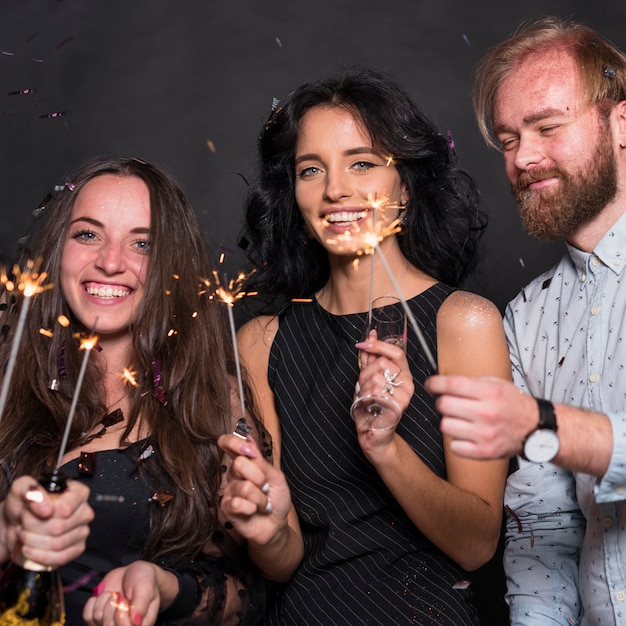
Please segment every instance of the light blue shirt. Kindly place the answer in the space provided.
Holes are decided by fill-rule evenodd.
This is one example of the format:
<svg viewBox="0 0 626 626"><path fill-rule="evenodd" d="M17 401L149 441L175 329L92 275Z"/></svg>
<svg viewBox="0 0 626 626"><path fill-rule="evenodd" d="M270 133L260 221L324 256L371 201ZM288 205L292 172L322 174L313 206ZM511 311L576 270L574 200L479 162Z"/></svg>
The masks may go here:
<svg viewBox="0 0 626 626"><path fill-rule="evenodd" d="M507 539L504 563L507 576L507 599L511 608L511 624L522 626L556 624L567 626L574 624L611 626L626 623L626 284L620 289L620 282L626 282L626 214L622 216L589 254L568 245L568 252L554 268L535 279L506 307L505 320L515 383L533 396L607 413L613 426L614 446L609 469L601 481L584 474L573 475L551 464L531 464L520 459L520 469L509 477L504 502L515 514L507 516Z"/></svg>

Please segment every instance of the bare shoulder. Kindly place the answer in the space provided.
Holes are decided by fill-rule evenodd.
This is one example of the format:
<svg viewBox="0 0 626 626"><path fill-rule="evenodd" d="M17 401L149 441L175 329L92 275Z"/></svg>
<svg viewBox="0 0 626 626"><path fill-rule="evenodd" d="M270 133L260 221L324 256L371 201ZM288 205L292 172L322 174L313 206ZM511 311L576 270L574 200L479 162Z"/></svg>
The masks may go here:
<svg viewBox="0 0 626 626"><path fill-rule="evenodd" d="M237 340L240 351L249 356L257 352L268 353L278 329L278 316L259 316L247 322L241 327L237 333Z"/></svg>
<svg viewBox="0 0 626 626"><path fill-rule="evenodd" d="M438 331L442 331L448 328L454 329L458 332L463 330L473 331L479 328L491 329L502 327L502 315L493 302L477 294L465 291L455 291L442 303L437 316L437 323Z"/></svg>
<svg viewBox="0 0 626 626"><path fill-rule="evenodd" d="M503 324L502 315L493 302L479 295L464 291L458 291L451 294L440 307L437 316L437 331L438 363L440 374L493 375L504 378L510 378L510 365Z"/></svg>

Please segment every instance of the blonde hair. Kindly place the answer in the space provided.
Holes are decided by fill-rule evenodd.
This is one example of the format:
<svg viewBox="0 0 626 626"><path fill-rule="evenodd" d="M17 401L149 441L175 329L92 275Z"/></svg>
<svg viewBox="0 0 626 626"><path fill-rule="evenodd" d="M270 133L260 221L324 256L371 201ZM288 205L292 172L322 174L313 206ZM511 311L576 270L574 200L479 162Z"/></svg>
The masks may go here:
<svg viewBox="0 0 626 626"><path fill-rule="evenodd" d="M492 132L494 105L498 89L504 80L513 73L526 58L532 54L553 51L566 52L575 60L579 70L584 99L588 104L600 106L601 113L608 114L615 104L626 99L626 55L608 40L586 25L552 16L548 16L523 24L507 39L488 50L476 67L472 93L473 106L479 129L487 144L498 149L499 145Z"/></svg>

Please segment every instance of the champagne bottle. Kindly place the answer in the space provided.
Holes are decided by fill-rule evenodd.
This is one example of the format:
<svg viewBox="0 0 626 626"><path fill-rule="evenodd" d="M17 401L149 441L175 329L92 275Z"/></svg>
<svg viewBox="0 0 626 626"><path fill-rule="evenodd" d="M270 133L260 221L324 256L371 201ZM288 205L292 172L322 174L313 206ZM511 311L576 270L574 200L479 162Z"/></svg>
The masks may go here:
<svg viewBox="0 0 626 626"><path fill-rule="evenodd" d="M66 623L62 588L59 573L55 568L44 566L21 556L18 549L0 578L0 626L62 626ZM49 493L60 493L66 489L66 477L56 469L51 473L44 475L39 482Z"/></svg>

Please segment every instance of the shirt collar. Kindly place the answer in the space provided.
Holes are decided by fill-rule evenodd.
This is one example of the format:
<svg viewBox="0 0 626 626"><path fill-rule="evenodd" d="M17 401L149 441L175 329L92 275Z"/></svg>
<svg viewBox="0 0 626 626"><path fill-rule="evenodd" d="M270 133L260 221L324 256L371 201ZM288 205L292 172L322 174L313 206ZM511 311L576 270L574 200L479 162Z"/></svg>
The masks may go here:
<svg viewBox="0 0 626 626"><path fill-rule="evenodd" d="M626 262L626 213L624 213L607 232L599 242L592 253L585 252L569 244L567 246L570 255L580 278L584 280L588 270L588 264L590 261L595 264L593 259L598 259L607 267L617 275L620 275Z"/></svg>

